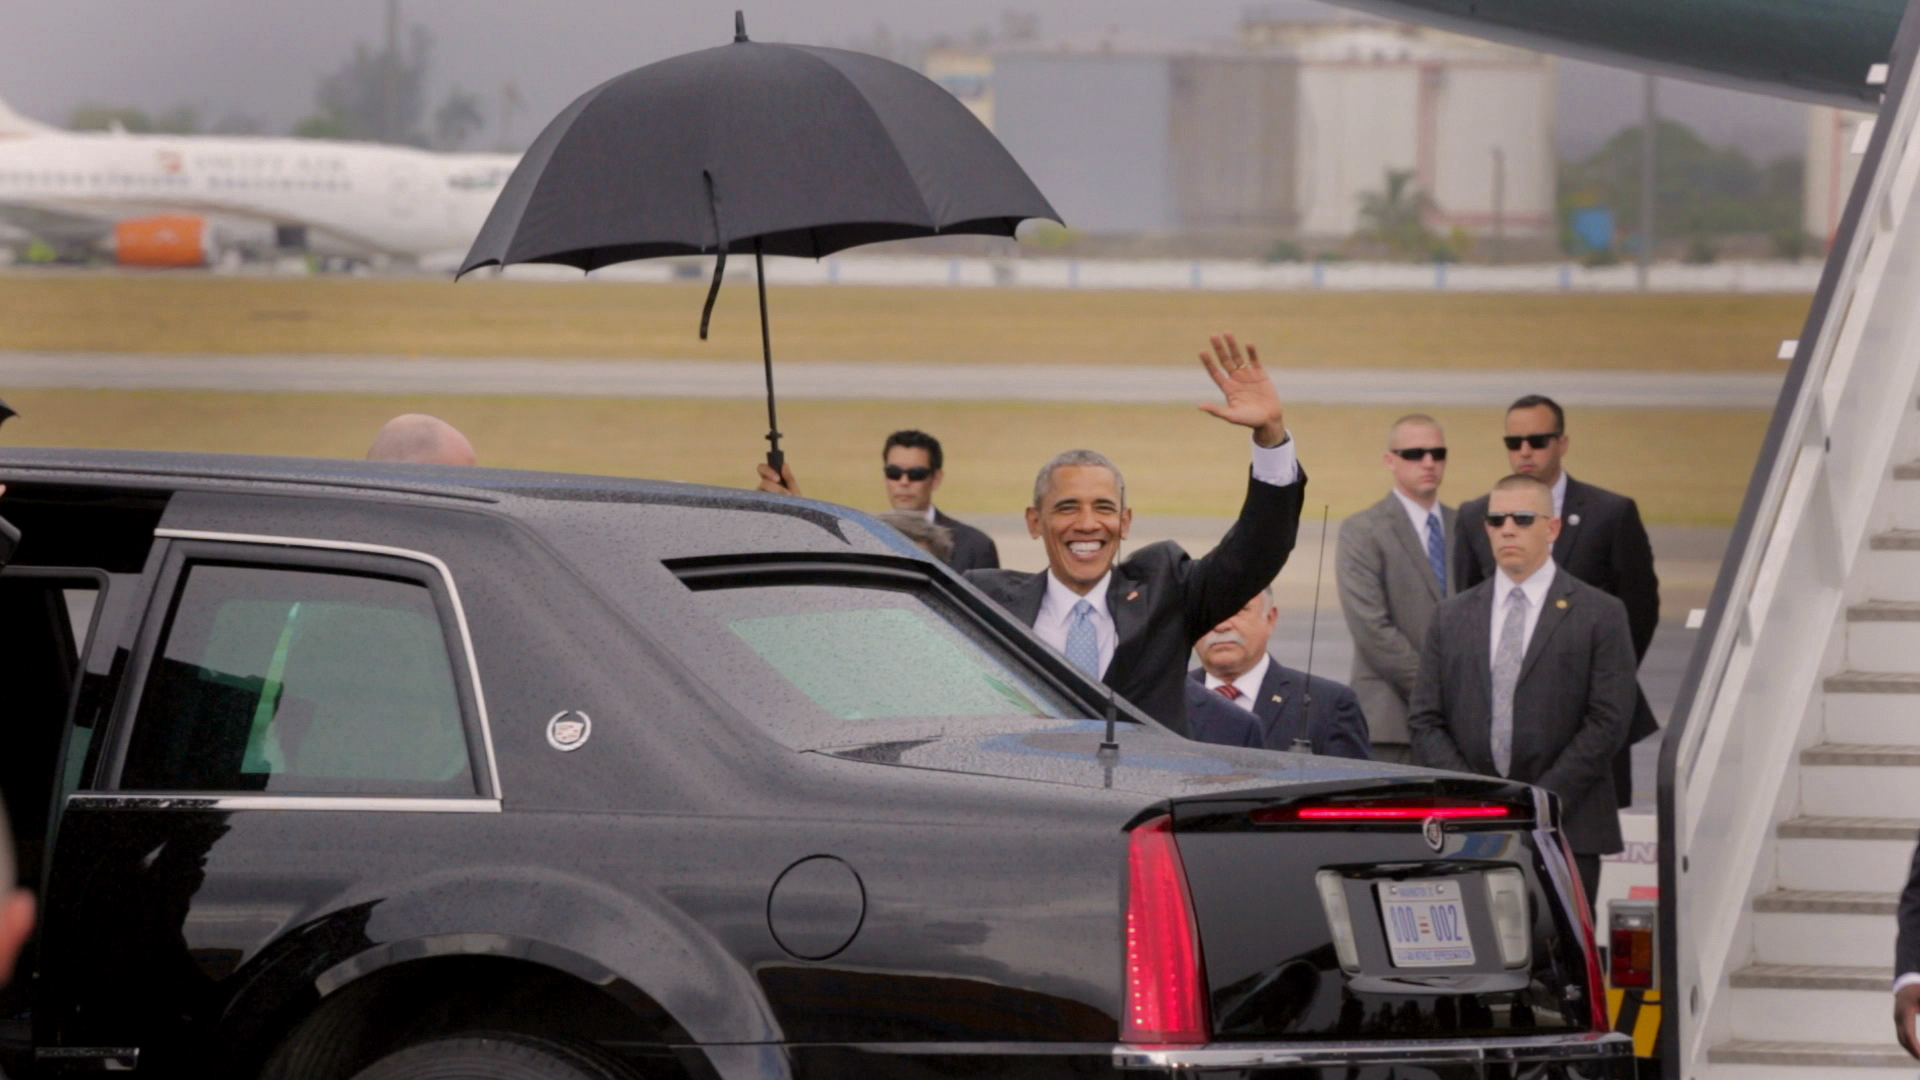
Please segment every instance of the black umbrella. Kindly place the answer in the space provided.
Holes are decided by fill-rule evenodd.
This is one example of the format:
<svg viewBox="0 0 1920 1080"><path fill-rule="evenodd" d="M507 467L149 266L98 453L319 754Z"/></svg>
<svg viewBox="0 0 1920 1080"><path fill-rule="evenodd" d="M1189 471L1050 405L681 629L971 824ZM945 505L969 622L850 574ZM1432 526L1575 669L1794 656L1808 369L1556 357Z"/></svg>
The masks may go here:
<svg viewBox="0 0 1920 1080"><path fill-rule="evenodd" d="M560 263L588 270L633 259L707 253L719 254L699 330L704 339L728 252L754 252L770 417L768 464L780 469L762 255L819 257L861 244L946 233L1012 236L1021 220L1059 217L1003 146L951 95L912 69L873 56L839 49L749 42L738 12L734 43L641 67L590 90L558 115L536 139L506 184L459 271L522 262Z"/></svg>

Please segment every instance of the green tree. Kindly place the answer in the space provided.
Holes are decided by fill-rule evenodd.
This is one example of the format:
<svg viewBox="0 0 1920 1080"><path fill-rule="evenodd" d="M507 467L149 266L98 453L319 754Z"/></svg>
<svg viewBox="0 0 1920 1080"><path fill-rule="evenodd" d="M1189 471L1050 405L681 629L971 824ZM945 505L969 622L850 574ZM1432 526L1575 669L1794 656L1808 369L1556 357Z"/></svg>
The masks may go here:
<svg viewBox="0 0 1920 1080"><path fill-rule="evenodd" d="M1655 151L1655 237L1713 237L1739 233L1773 235L1798 229L1801 215L1802 159L1790 156L1761 166L1735 148L1714 147L1686 125L1665 119L1658 124ZM1640 172L1645 133L1640 125L1624 129L1586 159L1562 165L1559 179L1563 213L1577 206L1611 206L1625 229L1638 230L1641 195Z"/></svg>
<svg viewBox="0 0 1920 1080"><path fill-rule="evenodd" d="M425 87L431 52L431 36L422 26L411 26L408 48L373 48L357 42L354 53L339 69L321 78L317 87L314 112L295 126L294 134L315 137L342 138L425 146L429 141L422 128L426 110Z"/></svg>
<svg viewBox="0 0 1920 1080"><path fill-rule="evenodd" d="M1362 195L1359 215L1362 226L1357 236L1380 243L1398 257L1421 260L1434 257L1442 246L1438 238L1425 224L1426 217L1435 208L1431 197L1413 185L1415 173L1411 170L1388 169L1385 178L1385 189Z"/></svg>
<svg viewBox="0 0 1920 1080"><path fill-rule="evenodd" d="M449 93L445 101L434 113L435 146L441 149L457 149L484 126L485 119L477 96L466 92L456 85Z"/></svg>
<svg viewBox="0 0 1920 1080"><path fill-rule="evenodd" d="M117 129L136 134L197 134L201 129L197 110L190 106L181 105L153 115L140 108L128 106L110 106L89 102L76 108L69 118L68 128L75 131L105 131Z"/></svg>

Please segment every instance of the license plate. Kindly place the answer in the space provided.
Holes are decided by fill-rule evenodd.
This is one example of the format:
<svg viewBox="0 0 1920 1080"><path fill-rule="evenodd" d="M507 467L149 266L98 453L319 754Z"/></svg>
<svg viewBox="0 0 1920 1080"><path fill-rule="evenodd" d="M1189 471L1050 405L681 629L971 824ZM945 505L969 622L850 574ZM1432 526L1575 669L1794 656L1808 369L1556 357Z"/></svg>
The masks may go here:
<svg viewBox="0 0 1920 1080"><path fill-rule="evenodd" d="M1402 968L1468 966L1475 964L1475 953L1457 880L1423 880L1417 881L1382 882L1377 885L1392 963Z"/></svg>

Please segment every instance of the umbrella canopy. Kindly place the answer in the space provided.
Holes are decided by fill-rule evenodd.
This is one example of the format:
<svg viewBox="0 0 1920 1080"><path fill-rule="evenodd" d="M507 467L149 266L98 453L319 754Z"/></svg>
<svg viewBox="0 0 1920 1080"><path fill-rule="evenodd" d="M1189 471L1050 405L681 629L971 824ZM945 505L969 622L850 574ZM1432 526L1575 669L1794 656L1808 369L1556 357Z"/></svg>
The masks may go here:
<svg viewBox="0 0 1920 1080"><path fill-rule="evenodd" d="M847 50L751 42L736 11L734 43L661 61L610 80L577 99L542 131L505 185L456 277L489 265L541 262L593 268L648 257L713 253L719 255L699 328L703 339L729 251L755 254L769 415L768 463L781 469L762 254L819 257L865 243L952 233L1010 236L1024 219L1060 217L995 137L957 100L922 75L887 60Z"/></svg>
<svg viewBox="0 0 1920 1080"><path fill-rule="evenodd" d="M871 242L952 233L1010 236L1025 218L1060 218L998 140L953 96L917 72L881 58L841 49L750 42L737 15L735 43L657 62L615 78L582 95L547 126L515 169L460 269L460 274L489 265L544 261L590 269L645 257L749 251L816 258Z"/></svg>

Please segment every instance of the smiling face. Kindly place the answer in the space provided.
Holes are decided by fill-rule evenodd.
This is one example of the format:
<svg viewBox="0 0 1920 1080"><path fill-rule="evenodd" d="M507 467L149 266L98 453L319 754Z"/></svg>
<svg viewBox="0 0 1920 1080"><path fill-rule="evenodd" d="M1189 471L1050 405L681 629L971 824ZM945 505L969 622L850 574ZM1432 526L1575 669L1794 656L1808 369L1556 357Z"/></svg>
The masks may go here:
<svg viewBox="0 0 1920 1080"><path fill-rule="evenodd" d="M887 449L883 466L901 474L898 479L883 475L890 504L896 510L923 514L931 504L932 495L939 487L943 478L943 472L931 469L931 454L927 449L916 447L894 446ZM915 474L923 477L917 481L903 474L910 470L925 470Z"/></svg>
<svg viewBox="0 0 1920 1080"><path fill-rule="evenodd" d="M1038 506L1026 510L1030 535L1044 542L1052 575L1075 592L1084 596L1104 577L1115 560L1130 527L1131 511L1123 506L1118 477L1109 468L1089 465L1065 465L1053 469Z"/></svg>
<svg viewBox="0 0 1920 1080"><path fill-rule="evenodd" d="M1230 682L1251 670L1266 651L1278 613L1264 592L1255 596L1241 609L1203 636L1196 646L1196 652L1204 669L1216 677Z"/></svg>
<svg viewBox="0 0 1920 1080"><path fill-rule="evenodd" d="M1487 532L1496 563L1514 581L1523 581L1544 564L1560 531L1560 520L1552 516L1552 496L1550 490L1530 484L1523 488L1493 491L1489 496ZM1522 526L1510 515L1498 528L1492 524L1491 515L1509 515L1516 512L1534 513L1535 519L1530 526Z"/></svg>
<svg viewBox="0 0 1920 1080"><path fill-rule="evenodd" d="M1392 476L1395 487L1406 496L1424 505L1431 504L1445 476L1446 462L1429 453L1411 461L1404 459L1397 451L1419 449L1444 450L1446 446L1444 434L1437 425L1414 421L1399 424L1393 431L1384 461Z"/></svg>

